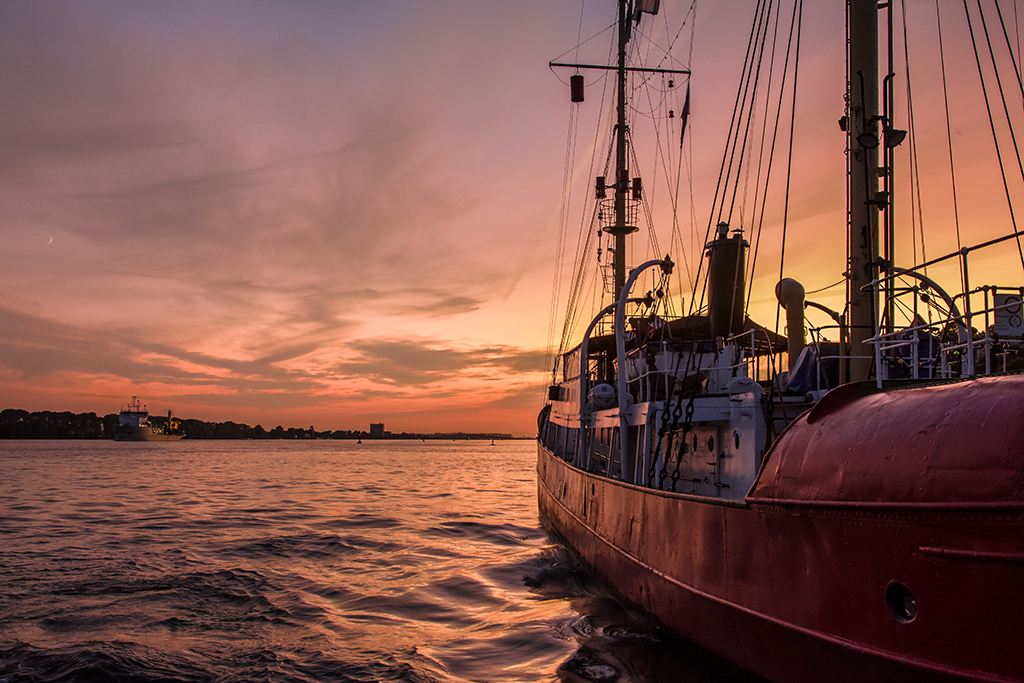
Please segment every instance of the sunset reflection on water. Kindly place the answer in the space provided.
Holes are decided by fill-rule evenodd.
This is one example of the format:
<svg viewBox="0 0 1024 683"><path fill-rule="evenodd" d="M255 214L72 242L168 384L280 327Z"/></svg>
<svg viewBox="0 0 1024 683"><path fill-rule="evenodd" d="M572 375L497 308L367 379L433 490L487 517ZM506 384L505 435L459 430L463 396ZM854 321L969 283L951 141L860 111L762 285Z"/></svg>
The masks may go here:
<svg viewBox="0 0 1024 683"><path fill-rule="evenodd" d="M69 681L90 676L195 681L270 680L538 681L574 680L568 669L591 656L614 667L617 681L660 681L667 671L691 670L690 681L720 680L690 666L644 617L624 609L598 584L580 573L571 555L548 536L537 518L533 441L366 441L183 441L172 443L119 443L104 441L0 441L2 533L5 552L0 581L0 676L9 680L67 674Z"/></svg>

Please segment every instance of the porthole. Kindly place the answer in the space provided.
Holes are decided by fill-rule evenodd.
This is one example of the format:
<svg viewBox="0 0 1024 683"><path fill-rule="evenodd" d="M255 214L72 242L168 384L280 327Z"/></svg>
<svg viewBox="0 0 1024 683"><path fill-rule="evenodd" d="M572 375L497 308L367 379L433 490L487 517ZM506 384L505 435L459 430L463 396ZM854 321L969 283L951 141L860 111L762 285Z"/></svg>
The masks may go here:
<svg viewBox="0 0 1024 683"><path fill-rule="evenodd" d="M887 587L885 591L885 601L890 612L894 619L901 623L910 623L916 618L918 609L916 601L912 593L908 587L898 582L892 582Z"/></svg>

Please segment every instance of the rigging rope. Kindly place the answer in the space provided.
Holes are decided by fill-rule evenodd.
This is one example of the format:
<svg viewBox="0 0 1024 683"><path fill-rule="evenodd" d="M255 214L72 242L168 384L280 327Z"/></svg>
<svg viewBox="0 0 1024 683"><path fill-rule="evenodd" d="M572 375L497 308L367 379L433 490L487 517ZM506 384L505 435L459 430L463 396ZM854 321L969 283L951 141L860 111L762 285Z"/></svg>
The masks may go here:
<svg viewBox="0 0 1024 683"><path fill-rule="evenodd" d="M793 151L797 96L798 90L799 60L802 32L802 0L797 0L794 6L790 29L790 45L792 45L794 24L796 28L796 49L794 59L792 98L787 163L785 194L782 224L781 245L779 261L779 283L783 279L784 275L785 256L792 174ZM776 307L776 320L774 329L777 335L779 328L781 307ZM781 110L782 97L785 87L785 75L788 71L784 71L784 77L779 104ZM753 264L751 270L751 285L753 280ZM787 48L786 62L788 63L789 53ZM771 153L774 154L774 140ZM752 260L756 261L756 251ZM760 230L757 238L760 239Z"/></svg>
<svg viewBox="0 0 1024 683"><path fill-rule="evenodd" d="M749 309L749 294L752 290L769 189L774 165L774 155L780 130L781 116L790 69L798 70L802 1L794 2L784 56L780 54L781 4L773 6L771 0L758 3L748 45L727 138L728 142L715 191L715 200L706 231L705 243L710 240L713 226L722 222L732 224L735 211L739 210L740 230L748 223L753 249L748 268L749 277L746 301ZM706 288L702 288L700 299L691 303L691 312L703 311ZM752 193L750 180L754 151L759 151ZM765 102L758 133L754 127L760 100ZM761 85L762 66L766 57L769 61L766 86ZM790 123L790 149L787 178L791 175L793 121ZM777 88L775 72L776 65L781 63L783 75ZM702 279L703 261L698 272L698 282L706 284L707 274ZM797 81L794 74L793 87L793 107L795 103ZM769 112L774 109L774 120L769 124ZM749 219L746 213L748 203L750 207Z"/></svg>
<svg viewBox="0 0 1024 683"><path fill-rule="evenodd" d="M584 303L585 293L590 282L594 283L592 306L596 309L601 304L594 304L593 300L604 301L604 287L599 288L600 278L594 280L590 278L593 255L596 247L599 260L602 252L602 244L605 237L601 229L600 213L603 209L601 202L595 202L592 212L585 211L577 244L575 269L572 274L561 341L559 346L560 352L564 352L568 347L571 338L580 321L580 317L586 307ZM605 177L615 177L615 172L610 170L614 157L614 117L603 116L599 122L595 142L603 138L601 131L610 132L608 154L605 160ZM650 241L660 257L661 251L657 235L654 231L654 220L651 200L658 183L651 183L641 197L650 235ZM656 57L661 65L670 60L674 60L668 48L658 57L652 54L652 48L641 49L639 45L642 41L634 40L629 43L629 54L632 61L653 61ZM648 87L648 99L653 113L657 112L650 93L654 79L646 77L642 79L634 79L633 89ZM677 224L676 210L678 206L678 185L673 188L669 182L672 205L673 222ZM631 107L627 111L628 119L626 129L627 136L631 132L630 123L640 114L651 115ZM666 159L666 170L672 159L671 155L666 157L663 150L661 131L656 129L658 146L662 153L662 159ZM667 29L666 34L669 38L669 49L682 34L685 22L673 36ZM630 161L635 167L639 166L634 147L630 144ZM602 103L606 102L610 79L606 77ZM615 46L614 41L609 48L609 62L613 61ZM695 13L692 4L686 15L687 20ZM598 160L594 158L591 163L591 178ZM682 155L680 154L678 166L682 165ZM662 89L664 95L668 93L668 89ZM609 247L608 252L614 251Z"/></svg>
<svg viewBox="0 0 1024 683"><path fill-rule="evenodd" d="M750 273L746 302L748 310L752 291L767 198L783 102L789 70L790 51L792 50L795 30L796 48L793 57L793 69L792 100L790 114L789 144L786 165L786 182L782 226L779 281L783 277L790 190L792 171L793 150L802 28L802 0L797 0L793 7L793 14L790 20L789 35L783 65L782 81L780 85L778 105L775 115L775 123L769 155L767 172L761 200L761 209L758 220L756 241L751 258ZM777 310L776 333L778 328L778 308ZM776 35L778 30L778 19L776 19ZM770 91L771 77L768 86Z"/></svg>
<svg viewBox="0 0 1024 683"><path fill-rule="evenodd" d="M735 128L738 124L739 114L742 110L742 97L744 93L744 88L743 84L745 79L741 77L741 84L737 91L727 137L727 141L732 141ZM760 21L759 20L752 23L741 74L749 78L748 71L753 49L756 43ZM704 303L705 289L701 284L701 275L703 271L703 259L698 262L696 281L701 291L699 304L695 295L691 300L690 313L697 313L703 309ZM728 177L726 173L727 163L726 156L723 156L714 194L716 204L724 185L728 184ZM711 212L703 243L707 244L711 236L712 226L716 223L713 208ZM758 7L763 10L763 6L759 0ZM731 156L728 167L731 173ZM733 143L733 154L735 151L735 143Z"/></svg>
<svg viewBox="0 0 1024 683"><path fill-rule="evenodd" d="M738 176L745 157L746 143L760 75L760 60L763 55L764 43L766 39L766 21L765 16L770 11L771 0L760 5L761 9L754 26L753 47L746 57L745 68L745 76L742 81L742 87L738 93L739 111L735 114L737 135L730 148L725 186L729 187L733 169L736 168L737 180L732 186L732 200L729 204L729 212L724 218L725 222L731 222L732 212L735 205L736 192L739 183ZM716 225L722 221L726 205L724 194L714 221ZM743 144L739 144L739 131L742 126L743 133ZM756 52L759 63L754 67L753 60ZM708 225L708 239L711 235L711 224ZM750 92L753 81L753 93ZM746 119L745 123L741 123L741 119Z"/></svg>
<svg viewBox="0 0 1024 683"><path fill-rule="evenodd" d="M635 113L647 116L655 122L654 131L655 136L656 160L654 172L657 176L659 160L664 173L664 181L669 191L669 201L671 206L672 228L670 243L674 245L674 239L679 229L679 192L681 188L681 173L684 152L681 146L674 165L676 173L674 181L670 174L674 147L663 143L662 122L666 129L666 133L675 133L670 130L673 110L666 116L665 111L671 106L666 95L676 86L656 88L651 84L655 77L653 73L643 78L641 85L646 86L648 109L645 113L631 107ZM691 15L695 18L695 2L693 2L674 36L667 38L666 46L656 68L676 68L680 66L672 55L672 48L679 39L688 22L691 26L690 56L693 48ZM653 190L649 192L645 189L642 199L653 248L653 257L660 257L662 253L654 228L654 218L649 197L653 196ZM695 286L690 269L688 251L680 239L679 250L682 256L677 256L677 261L683 264L691 291ZM630 154L635 167L639 167L635 149L631 145ZM662 94L660 100L656 105L651 96L652 89ZM685 115L681 115L681 127L686 127ZM666 37L669 33L666 19L665 23ZM692 177L690 185L692 197ZM682 289L679 297L683 298Z"/></svg>
<svg viewBox="0 0 1024 683"><path fill-rule="evenodd" d="M1021 176L1024 180L1024 169L1016 139L1001 79L984 12L980 0L978 0L978 8L989 51L989 54L1003 106L1004 113L1009 131ZM984 78L982 74L980 59L974 39L973 27L968 13L968 24L970 28L983 89L988 110L993 139L999 163L1012 224L1016 233L1017 226L1009 187L999 147L999 143L991 110L989 104L987 90L984 86ZM1024 267L1024 250L1018 237L1017 244L1022 267ZM965 12L967 8L966 0L964 0Z"/></svg>
<svg viewBox="0 0 1024 683"><path fill-rule="evenodd" d="M771 55L766 92L766 99L761 126L760 136L762 153L758 156L758 161L751 220L751 230L750 241L753 246L751 259L747 269L749 273L748 287L744 300L746 304L744 316L749 309L749 297L752 287L764 216L763 208L759 214L757 206L760 193L762 172L765 166L763 153L770 109L772 84L774 77L779 20L781 5L781 1L776 7L775 23L776 29L773 33ZM784 94L784 82L779 94L779 106L777 110L765 177L765 191L770 180L772 163L780 118L781 105ZM744 205L746 200L749 181L744 186ZM783 79L785 79L786 69L784 64ZM767 192L762 199L767 202ZM747 173L749 179L749 164ZM743 223L741 216L741 228Z"/></svg>
<svg viewBox="0 0 1024 683"><path fill-rule="evenodd" d="M832 284L818 289L805 292L805 295L814 294L819 293L838 286L845 283L846 279L844 278Z"/></svg>
<svg viewBox="0 0 1024 683"><path fill-rule="evenodd" d="M1007 48L1022 97L1022 105L1024 105L1024 81L1022 78L1020 67L1020 49L1019 24L1016 17L1017 7L1016 1L1014 4L1014 13L1015 25L1017 32L1017 58L1014 58L1013 50L1002 13L997 0L995 4L996 9L1002 29ZM1018 249L1022 262L1022 266L1024 266L1024 252L1018 235L1017 242ZM1007 116L1009 120L1009 114L1007 111Z"/></svg>
<svg viewBox="0 0 1024 683"><path fill-rule="evenodd" d="M760 41L757 57L757 66L751 71L755 75L749 97L745 123L743 127L743 141L738 147L740 154L736 162L737 172L736 182L732 189L732 196L729 206L729 211L725 221L731 225L733 221L732 215L737 205L737 196L741 184L739 176L743 168L748 178L752 159L748 151L752 151L748 143L753 126L762 71L761 66L764 60L764 55L768 40L769 26L771 22L771 1L766 4L764 31L759 35ZM745 194L750 182L742 183L744 191L744 200L740 205L740 226L742 229L743 221L742 211L746 199ZM770 66L774 68L774 60L770 60ZM777 34L777 21L776 32L773 36L773 41ZM769 81L772 69L769 69Z"/></svg>
<svg viewBox="0 0 1024 683"><path fill-rule="evenodd" d="M585 12L585 0L581 0L580 18L579 22L577 42L575 50L575 61L579 63L579 49L581 46L581 40L583 24Z"/></svg>
<svg viewBox="0 0 1024 683"><path fill-rule="evenodd" d="M593 234L592 230L599 211L599 205L595 203L588 221L586 210L581 215L581 231L577 241L575 264L572 279L572 286L567 304L561 339L559 346L559 354L565 351L577 323L579 314L579 299L585 287L589 270L585 264L593 242ZM611 120L600 120L595 135L594 148L601 137L600 130L602 124L611 127ZM601 109L603 112L607 95L609 79L605 78L601 101ZM596 155L592 155L589 170L590 177L594 176L594 167L596 163ZM611 159L611 149L606 162L606 168ZM590 197L585 201L589 203Z"/></svg>
<svg viewBox="0 0 1024 683"><path fill-rule="evenodd" d="M550 304L546 349L545 366L551 368L553 379L556 372L556 364L552 355L556 314L560 297L564 255L565 235L568 224L569 208L571 204L571 170L574 164L575 151L576 129L578 122L578 104L573 104L570 110L563 174L562 205L560 210L555 258L555 264L552 288L552 298ZM561 342L558 349L559 356L563 350Z"/></svg>
<svg viewBox="0 0 1024 683"><path fill-rule="evenodd" d="M950 165L950 172L953 208L958 250L963 248L960 228L956 186L956 176L955 172L950 121L947 79L945 67L943 34L941 23L941 15L939 5L939 0L936 0L936 13L938 32L940 63L943 86L943 96L945 111L945 117ZM959 261L961 281L964 275L962 261Z"/></svg>
<svg viewBox="0 0 1024 683"><path fill-rule="evenodd" d="M697 251L694 242L697 222L696 205L694 200L692 158L692 142L693 137L691 134L689 149L684 144L682 136L680 142L680 155L676 170L676 189L681 188L681 176L683 164L686 164L688 181L690 218L690 254ZM671 244L678 240L680 254L686 254L687 250L680 230L678 213L673 211L672 235ZM696 2L690 5L694 17L691 27L691 37L689 45L688 64L693 64L693 57L694 39L696 27ZM691 295L691 303L697 284L695 275L691 273L689 259L683 260ZM679 287L680 309L684 307L685 300L683 292L683 279L678 277ZM690 80L688 79L684 109L689 115ZM685 119L684 130L681 136L685 133Z"/></svg>
<svg viewBox="0 0 1024 683"><path fill-rule="evenodd" d="M916 133L916 121L914 113L910 68L908 28L906 12L906 2L901 2L902 16L904 62L906 78L906 91L908 114L910 168L911 218L911 231L914 263L927 261L923 209L923 204L921 196L920 165L918 154L918 143ZM917 239L919 233L922 257L918 261L917 248ZM927 277L927 267L923 271Z"/></svg>
<svg viewBox="0 0 1024 683"><path fill-rule="evenodd" d="M1018 43L1017 47L1018 51L1018 57L1014 58L1013 50L1002 13L997 0L995 6L1003 33L1007 48L1022 95L1024 95L1024 82L1022 78L1019 66L1019 53L1020 49L1019 42L1019 26L1017 26L1018 32ZM1014 3L1014 12L1016 16L1016 3Z"/></svg>

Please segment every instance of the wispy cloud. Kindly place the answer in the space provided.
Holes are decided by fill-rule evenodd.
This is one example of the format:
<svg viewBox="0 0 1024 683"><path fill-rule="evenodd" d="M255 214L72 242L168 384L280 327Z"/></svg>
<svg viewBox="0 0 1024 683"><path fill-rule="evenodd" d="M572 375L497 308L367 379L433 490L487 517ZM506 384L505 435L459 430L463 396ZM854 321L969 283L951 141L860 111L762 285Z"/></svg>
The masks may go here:
<svg viewBox="0 0 1024 683"><path fill-rule="evenodd" d="M283 420L312 414L339 427L370 416L422 420L402 426L418 430L443 417L442 429L515 423L529 429L533 418L507 398L536 391L549 283L542 245L558 186L558 164L541 164L562 141L563 102L556 96L537 99L538 85L560 92L546 70L546 59L562 50L576 10L541 0L505 4L468 1L275 3L126 0L13 0L0 4L0 343L0 393L13 407L103 410L105 403L137 391L195 418Z"/></svg>
<svg viewBox="0 0 1024 683"><path fill-rule="evenodd" d="M362 377L385 384L419 386L452 380L458 376L493 377L507 378L518 373L540 372L543 368L543 354L510 348L495 347L477 348L456 348L425 340L368 339L355 342L348 347L356 356L341 362L335 367L340 374L351 377Z"/></svg>

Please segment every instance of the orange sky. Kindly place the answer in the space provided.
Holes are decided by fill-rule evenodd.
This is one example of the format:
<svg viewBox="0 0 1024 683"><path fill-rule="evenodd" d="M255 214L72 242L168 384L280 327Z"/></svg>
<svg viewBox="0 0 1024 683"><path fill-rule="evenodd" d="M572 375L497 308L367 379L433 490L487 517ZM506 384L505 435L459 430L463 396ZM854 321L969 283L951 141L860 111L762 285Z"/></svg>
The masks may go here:
<svg viewBox="0 0 1024 683"><path fill-rule="evenodd" d="M0 8L0 408L114 412L136 393L157 413L171 409L180 417L326 429L362 429L381 420L390 431L494 431L533 435L547 377L543 369L569 103L567 89L546 64L612 23L614 2L588 2L581 27L579 2L458 0L294 3L16 0ZM843 138L835 122L843 112L843 3L811 3L806 16L798 139L786 268L810 290L834 283L842 272ZM753 2L698 2L691 127L695 223L703 234ZM963 112L954 132L967 173L961 195L985 216L969 229L980 235L1004 219L972 190L993 180L969 169L982 148L972 142L979 113ZM766 248L752 307L753 317L772 323L778 252ZM946 209L935 210L935 253L952 248ZM604 34L580 51L580 61L605 61L609 38ZM914 102L924 123L945 126L934 98ZM599 102L582 104L580 150L594 138L586 124ZM577 154L578 196L591 186L588 161ZM936 176L942 173L944 147L923 149ZM667 14L691 4L662 0ZM927 2L910 6L935 15Z"/></svg>

